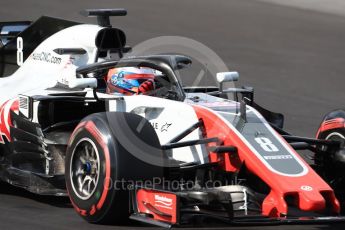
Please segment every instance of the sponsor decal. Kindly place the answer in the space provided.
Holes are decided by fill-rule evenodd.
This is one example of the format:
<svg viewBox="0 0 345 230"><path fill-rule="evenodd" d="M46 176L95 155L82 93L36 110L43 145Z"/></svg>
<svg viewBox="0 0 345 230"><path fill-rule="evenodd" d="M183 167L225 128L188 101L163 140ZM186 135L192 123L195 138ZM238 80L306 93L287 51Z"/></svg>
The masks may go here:
<svg viewBox="0 0 345 230"><path fill-rule="evenodd" d="M314 189L312 187L307 185L304 185L300 187L302 189L300 190L307 191L311 191Z"/></svg>
<svg viewBox="0 0 345 230"><path fill-rule="evenodd" d="M62 77L59 81L60 83L65 85L69 85L69 81L66 77Z"/></svg>
<svg viewBox="0 0 345 230"><path fill-rule="evenodd" d="M168 132L169 127L173 124L171 123L166 122L162 125L161 125L157 122L150 122L151 126L156 130L160 130L160 132Z"/></svg>
<svg viewBox="0 0 345 230"><path fill-rule="evenodd" d="M18 101L17 99L13 99L6 102L1 106L0 107L0 144L4 144L5 142L4 138L8 139L7 140L7 141L11 141L10 136L10 125L13 125L11 124L10 111L12 110L18 113Z"/></svg>
<svg viewBox="0 0 345 230"><path fill-rule="evenodd" d="M168 123L166 122L163 126L162 124L161 131L162 132L166 131L167 132L169 127L173 124L172 123Z"/></svg>
<svg viewBox="0 0 345 230"><path fill-rule="evenodd" d="M220 107L232 108L236 108L238 106L237 103L234 102L234 103L227 101L216 101L218 102L213 102L199 103L203 106L213 109L213 110L217 110L218 108L216 107L219 107L220 110L224 109Z"/></svg>
<svg viewBox="0 0 345 230"><path fill-rule="evenodd" d="M62 59L53 55L53 54L45 52L42 52L38 53L33 53L32 56L33 60L47 62L47 63L56 64L61 64Z"/></svg>
<svg viewBox="0 0 345 230"><path fill-rule="evenodd" d="M178 222L178 213L177 206L178 202L177 197L175 194L156 191L154 190L138 189L136 197L137 198L138 210L139 213L146 213L152 215L154 220L162 221L174 224Z"/></svg>
<svg viewBox="0 0 345 230"><path fill-rule="evenodd" d="M165 196L160 195L156 194L154 195L155 201L155 206L168 209L172 209L173 201L172 199Z"/></svg>
<svg viewBox="0 0 345 230"><path fill-rule="evenodd" d="M160 129L157 127L159 127L157 122L151 122L151 126L156 130Z"/></svg>
<svg viewBox="0 0 345 230"><path fill-rule="evenodd" d="M294 158L290 155L274 155L272 156L265 156L263 157L267 160L283 160L288 159L292 159Z"/></svg>

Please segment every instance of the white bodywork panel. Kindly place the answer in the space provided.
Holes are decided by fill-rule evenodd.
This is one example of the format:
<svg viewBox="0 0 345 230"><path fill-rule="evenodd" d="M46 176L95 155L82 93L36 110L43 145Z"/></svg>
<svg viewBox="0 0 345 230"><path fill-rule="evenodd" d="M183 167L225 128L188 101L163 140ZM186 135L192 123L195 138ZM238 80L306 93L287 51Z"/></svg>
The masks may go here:
<svg viewBox="0 0 345 230"><path fill-rule="evenodd" d="M95 40L97 33L104 28L97 25L76 25L60 31L48 38L37 47L31 55L27 58L23 64L13 75L0 79L0 106L9 99L16 98L20 93L28 96L37 95L47 95L55 92L47 89L55 86L59 83L67 86L70 81L76 78L76 69L81 66L94 63L97 49L95 45ZM158 107L163 109L160 113L147 115L140 114L150 121L157 133L161 144L167 143L173 138L198 121L196 114L191 106L180 102L145 96L127 96L124 101L110 100L109 105L110 111L123 111L130 112L138 107ZM172 151L172 158L186 162L197 162L204 163L208 158L202 146L193 146L176 149ZM82 48L87 52L82 55L72 55L68 54L60 55L53 51L59 48ZM188 140L200 139L199 130L195 130L181 141ZM37 113L38 103L35 101L32 122L38 122Z"/></svg>
<svg viewBox="0 0 345 230"><path fill-rule="evenodd" d="M76 25L58 32L47 39L39 45L16 72L10 76L4 78L0 78L0 105L7 100L15 97L19 94L33 95L38 94L45 95L45 89L55 86L58 82L67 85L70 80L76 77L75 70L79 67L94 62L95 52L95 38L97 34L102 27L95 25ZM83 48L87 53L83 55L60 55L53 51L58 48Z"/></svg>
<svg viewBox="0 0 345 230"><path fill-rule="evenodd" d="M184 103L158 98L140 95L134 96L125 96L123 100L109 100L109 111L122 111L135 113L147 119L151 124L155 130L162 145L165 144L194 124L198 122L198 118L192 106ZM172 152L172 158L185 162L195 162L204 163L208 161L208 156L205 147L201 145L197 145L195 146L185 147L174 149ZM183 139L180 141L193 140L197 140L201 138L199 129L195 130ZM145 108L153 108L151 109L147 109L145 114Z"/></svg>

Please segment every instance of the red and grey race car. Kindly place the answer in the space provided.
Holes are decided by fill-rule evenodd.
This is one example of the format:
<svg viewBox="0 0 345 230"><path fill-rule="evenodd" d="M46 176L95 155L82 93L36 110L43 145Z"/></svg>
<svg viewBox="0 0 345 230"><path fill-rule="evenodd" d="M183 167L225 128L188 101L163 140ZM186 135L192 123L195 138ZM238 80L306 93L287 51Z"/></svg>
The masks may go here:
<svg viewBox="0 0 345 230"><path fill-rule="evenodd" d="M216 74L220 87L182 87L176 72L191 65L191 58L181 55L162 55L122 57L128 50L124 31L111 27L109 16L126 15L125 9L111 10L89 10L86 14L98 17L99 25L89 25L46 17L33 22L16 22L0 23L0 37L3 46L0 51L1 75L10 75L0 79L0 178L4 181L42 195L68 195L76 211L86 220L93 223L121 222L130 219L165 227L203 222L203 220L215 220L230 224L271 224L336 222L345 220L340 214L340 205L333 190L302 158L295 150L310 149L320 154L325 154L342 148L339 141L328 138L322 139L305 138L293 136L283 130L283 116L260 107L253 100L253 89L249 87L224 89L223 83L238 80L238 72L224 72ZM141 93L110 93L107 88L109 71L122 68L151 69L153 74L149 79L154 88ZM134 75L126 78L119 73L116 78L111 77L110 82L116 84L120 82L123 87L134 79ZM228 100L228 94L235 94L238 100ZM133 86L132 90L139 90L141 85Z"/></svg>

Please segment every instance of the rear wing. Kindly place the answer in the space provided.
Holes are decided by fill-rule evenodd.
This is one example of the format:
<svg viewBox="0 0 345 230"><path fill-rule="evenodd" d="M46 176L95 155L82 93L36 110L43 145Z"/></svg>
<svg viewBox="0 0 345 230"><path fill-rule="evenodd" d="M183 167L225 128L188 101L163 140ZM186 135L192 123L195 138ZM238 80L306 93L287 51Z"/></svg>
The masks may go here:
<svg viewBox="0 0 345 230"><path fill-rule="evenodd" d="M0 22L0 78L8 76L14 73L19 67L17 60L17 55L18 47L17 43L18 37L20 37L22 48L19 52L22 52L22 61L24 62L35 49L46 39L59 31L74 25L81 24L76 22L44 16L42 16L37 20L33 22L28 21L10 22Z"/></svg>
<svg viewBox="0 0 345 230"><path fill-rule="evenodd" d="M33 22L30 21L18 21L14 22L0 22L0 49L3 45L4 46L10 41L15 38L23 31Z"/></svg>

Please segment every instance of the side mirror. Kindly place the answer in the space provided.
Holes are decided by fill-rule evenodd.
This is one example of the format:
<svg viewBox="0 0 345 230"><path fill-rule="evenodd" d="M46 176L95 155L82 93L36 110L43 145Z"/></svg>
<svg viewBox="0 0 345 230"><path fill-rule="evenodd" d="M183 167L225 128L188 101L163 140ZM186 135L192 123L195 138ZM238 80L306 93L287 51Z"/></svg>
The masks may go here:
<svg viewBox="0 0 345 230"><path fill-rule="evenodd" d="M88 88L97 88L97 79L95 78L77 78L69 82L69 88L83 88L81 89Z"/></svg>
<svg viewBox="0 0 345 230"><path fill-rule="evenodd" d="M223 85L225 82L229 82L238 81L239 77L239 73L237 72L221 72L217 73L216 77L219 84L219 89L221 93L223 90Z"/></svg>
<svg viewBox="0 0 345 230"><path fill-rule="evenodd" d="M239 73L237 72L220 72L216 75L218 83L220 83L220 84L224 82L227 82L238 81L239 77Z"/></svg>

